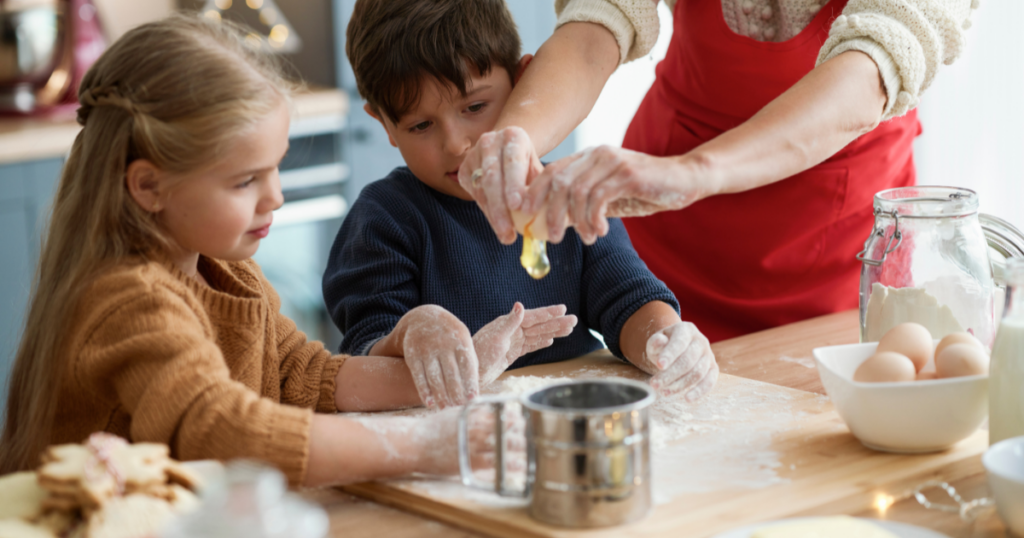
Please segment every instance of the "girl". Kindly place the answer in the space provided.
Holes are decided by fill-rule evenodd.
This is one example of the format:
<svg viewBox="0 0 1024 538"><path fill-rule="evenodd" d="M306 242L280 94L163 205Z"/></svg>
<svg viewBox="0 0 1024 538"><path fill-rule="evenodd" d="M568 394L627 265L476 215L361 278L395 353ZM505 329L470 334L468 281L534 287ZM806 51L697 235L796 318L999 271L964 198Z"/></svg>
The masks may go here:
<svg viewBox="0 0 1024 538"><path fill-rule="evenodd" d="M179 16L131 30L104 54L81 82L78 122L84 127L75 141L60 182L23 338L16 358L0 451L0 474L34 467L46 445L81 441L94 431L104 430L138 442L165 442L179 460L253 458L275 464L295 486L340 483L414 472L447 473L457 470L453 413L441 413L422 419L348 419L328 413L418 405L421 401L407 363L446 360L465 366L463 382L449 384L446 402L457 403L473 396L478 369L506 359L508 345L478 359L471 336L457 319L436 307L409 313L393 346L418 359L331 356L320 343L310 342L279 311L279 299L251 257L269 230L273 211L283 203L277 168L287 149L289 87L269 60L245 45L240 32L225 24ZM522 306L496 321L502 341L522 334ZM486 423L474 428L474 462L487 464ZM460 357L446 357L425 351L460 349ZM429 362L420 371L437 369Z"/></svg>

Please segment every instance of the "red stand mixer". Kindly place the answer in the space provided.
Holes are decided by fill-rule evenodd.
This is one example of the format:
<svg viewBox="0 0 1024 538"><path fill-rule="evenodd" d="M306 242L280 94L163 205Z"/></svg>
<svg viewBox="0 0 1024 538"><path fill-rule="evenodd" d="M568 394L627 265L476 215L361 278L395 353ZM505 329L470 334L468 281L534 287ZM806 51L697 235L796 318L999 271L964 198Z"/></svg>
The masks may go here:
<svg viewBox="0 0 1024 538"><path fill-rule="evenodd" d="M97 11L91 0L0 0L0 114L7 115L43 114L77 107L77 90L82 77L105 49L106 43L98 18Z"/></svg>

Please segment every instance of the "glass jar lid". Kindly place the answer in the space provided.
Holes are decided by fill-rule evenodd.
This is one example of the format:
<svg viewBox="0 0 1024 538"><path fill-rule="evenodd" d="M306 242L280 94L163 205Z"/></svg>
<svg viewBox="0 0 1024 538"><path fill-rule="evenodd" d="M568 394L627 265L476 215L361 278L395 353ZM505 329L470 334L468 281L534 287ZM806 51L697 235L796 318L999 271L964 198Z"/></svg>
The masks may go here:
<svg viewBox="0 0 1024 538"><path fill-rule="evenodd" d="M938 186L915 186L889 189L878 192L874 198L875 213L891 215L895 213L900 218L940 218L968 216L978 212L979 198L976 192L966 188Z"/></svg>

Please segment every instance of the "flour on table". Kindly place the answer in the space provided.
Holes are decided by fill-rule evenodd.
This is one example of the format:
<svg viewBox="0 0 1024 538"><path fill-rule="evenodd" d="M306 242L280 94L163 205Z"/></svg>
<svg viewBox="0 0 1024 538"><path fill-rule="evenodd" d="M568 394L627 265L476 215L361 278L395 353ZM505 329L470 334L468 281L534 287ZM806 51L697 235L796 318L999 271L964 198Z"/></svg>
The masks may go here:
<svg viewBox="0 0 1024 538"><path fill-rule="evenodd" d="M658 504L668 503L678 495L733 489L759 489L787 481L776 473L781 466L779 453L771 449L773 435L797 426L796 420L806 415L790 409L796 396L765 384L740 378L730 378L731 384L747 385L741 390L722 391L718 387L698 402L688 403L682 399L657 398L650 411L654 501ZM499 497L495 494L465 487L458 478L417 477L396 481L433 497L469 500L488 507L499 508L524 506L525 500ZM547 385L575 381L585 378L616 378L600 368L584 368L573 377L510 376L482 389L486 395L519 395ZM510 472L506 485L519 489L525 475ZM431 412L421 408L399 412L404 415L422 416ZM493 482L493 474L479 473L479 479ZM628 377L642 380L648 377L637 370L637 375Z"/></svg>
<svg viewBox="0 0 1024 538"><path fill-rule="evenodd" d="M698 402L689 403L682 399L657 398L650 411L655 503L662 504L681 494L704 492L735 488L757 489L786 481L778 476L779 454L770 448L772 434L789 429L801 414L792 412L787 404L794 399L790 394L776 389L764 390L765 384L736 378L735 383L750 385L747 389L738 393L723 394L716 390ZM520 376L509 377L490 386L486 392L494 394L521 394L547 385L575 381L580 377L569 378ZM681 444L675 443L687 437L701 437Z"/></svg>
<svg viewBox="0 0 1024 538"><path fill-rule="evenodd" d="M813 369L817 367L813 359L805 357L795 358L787 356L780 356L779 359L784 362L788 362L798 364L804 367Z"/></svg>

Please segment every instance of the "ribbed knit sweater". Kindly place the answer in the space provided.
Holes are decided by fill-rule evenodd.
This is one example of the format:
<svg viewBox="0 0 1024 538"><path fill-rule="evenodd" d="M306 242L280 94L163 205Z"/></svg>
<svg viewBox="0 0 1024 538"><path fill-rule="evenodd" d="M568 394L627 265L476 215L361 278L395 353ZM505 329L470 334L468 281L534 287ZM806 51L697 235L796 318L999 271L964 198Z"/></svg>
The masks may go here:
<svg viewBox="0 0 1024 538"><path fill-rule="evenodd" d="M104 273L87 287L77 308L64 351L68 357L68 369L63 377L52 443L82 442L93 431L108 431L136 442L168 443L173 457L183 460L253 458L281 468L293 486L301 483L305 477L313 412L335 412L335 377L345 358L332 356L319 342L308 342L292 321L279 313L280 300L254 261L230 263L200 257L199 270L210 286L203 285L168 263L129 260Z"/></svg>
<svg viewBox="0 0 1024 538"><path fill-rule="evenodd" d="M849 0L841 13L834 13L828 39L822 45L817 61L818 65L846 51L860 51L870 56L878 66L888 97L881 121L902 115L919 104L920 94L930 86L940 65L953 63L965 46L965 31L971 26L970 15L979 5L979 0ZM615 36L620 49L620 61L625 62L647 55L657 41L660 27L656 0L554 0L559 26L571 22L592 22L604 26ZM736 33L758 41L779 42L789 40L805 28L821 9L829 9L830 0L663 0L672 9L678 1L720 1L724 21Z"/></svg>
<svg viewBox="0 0 1024 538"><path fill-rule="evenodd" d="M648 270L630 243L627 232L619 219L609 219L610 232L589 247L569 228L562 243L547 245L552 270L544 279L533 280L520 265L522 237L509 247L499 243L478 204L441 193L420 182L407 167L396 168L388 177L365 187L347 215L334 243L323 282L324 297L331 316L344 335L342 352L366 355L373 343L390 332L406 312L423 304L439 305L458 317L473 333L499 316L507 314L518 300L528 309L563 303L580 321L568 337L555 339L554 345L519 358L511 368L571 359L602 347L587 329L601 332L611 352L622 358L619 341L622 327L633 313L650 301L663 301L679 311L674 294Z"/></svg>

